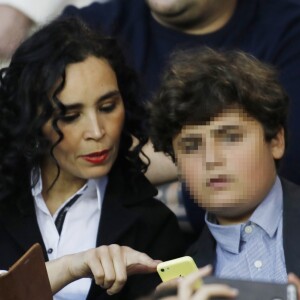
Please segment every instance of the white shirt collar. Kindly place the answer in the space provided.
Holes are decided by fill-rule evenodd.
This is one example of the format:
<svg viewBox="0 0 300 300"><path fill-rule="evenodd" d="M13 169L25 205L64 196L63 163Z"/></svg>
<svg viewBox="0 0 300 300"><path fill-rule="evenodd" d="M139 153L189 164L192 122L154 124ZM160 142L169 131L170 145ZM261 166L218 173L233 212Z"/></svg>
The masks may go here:
<svg viewBox="0 0 300 300"><path fill-rule="evenodd" d="M98 203L98 208L99 210L102 206L103 201L108 180L108 176L104 176L94 179L88 179L88 180L84 186L83 186L76 192L65 201L62 205L64 205L69 201L77 194L83 194L85 198L89 197L94 198L96 192ZM36 184L32 187L32 194L35 200L36 204L40 209L45 210L45 203L40 203L43 198L41 195L42 193L42 181L41 172L39 168L38 173L38 180ZM32 179L33 179L33 174L31 175ZM58 212L60 209L59 207Z"/></svg>

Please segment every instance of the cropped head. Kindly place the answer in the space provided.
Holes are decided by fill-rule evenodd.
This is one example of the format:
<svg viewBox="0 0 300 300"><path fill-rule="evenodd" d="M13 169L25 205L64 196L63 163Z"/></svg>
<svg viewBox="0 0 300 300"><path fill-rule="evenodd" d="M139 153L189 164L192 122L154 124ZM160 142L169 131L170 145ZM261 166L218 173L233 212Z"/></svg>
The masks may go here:
<svg viewBox="0 0 300 300"><path fill-rule="evenodd" d="M174 28L177 30L193 34L205 34L213 32L223 27L231 17L235 9L237 0L226 0L226 1L210 0L145 0L149 7L154 18L164 26Z"/></svg>
<svg viewBox="0 0 300 300"><path fill-rule="evenodd" d="M142 126L143 109L137 103L138 94L135 76L125 63L123 56L114 39L104 36L92 30L75 18L55 20L41 29L20 45L13 56L9 66L1 71L0 102L0 119L1 163L1 175L7 179L1 178L1 191L5 185L14 186L18 178L17 174L30 183L30 173L37 167L46 167L53 175L54 181L60 176L86 179L107 175L117 158L121 157L132 162L133 170L144 170L145 166L139 158L139 151L146 140ZM132 135L138 139L137 146L132 149Z"/></svg>
<svg viewBox="0 0 300 300"><path fill-rule="evenodd" d="M207 209L224 216L237 218L250 213L264 198L274 183L276 175L275 161L280 159L284 153L285 141L285 128L288 98L278 81L276 71L270 67L243 53L234 51L228 52L218 52L207 48L178 53L173 56L170 65L163 78L161 87L151 106L151 136L155 149L169 154L178 165L180 174L195 200Z"/></svg>

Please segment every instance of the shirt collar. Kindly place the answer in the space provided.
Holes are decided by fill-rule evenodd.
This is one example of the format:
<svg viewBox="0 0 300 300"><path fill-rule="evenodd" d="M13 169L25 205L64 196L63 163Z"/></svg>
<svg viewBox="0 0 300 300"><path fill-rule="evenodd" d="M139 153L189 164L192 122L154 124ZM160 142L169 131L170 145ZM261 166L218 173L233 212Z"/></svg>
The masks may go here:
<svg viewBox="0 0 300 300"><path fill-rule="evenodd" d="M238 254L240 249L241 232L242 224L226 225L221 225L217 224L215 217L212 214L206 213L205 217L205 221L211 233L219 246L223 249L229 252L236 254Z"/></svg>
<svg viewBox="0 0 300 300"><path fill-rule="evenodd" d="M89 197L93 198L97 198L98 204L98 209L101 209L104 197L107 184L108 180L108 176L105 176L94 179L89 179L84 186L83 186L75 193L64 203L66 203L73 198L76 194L80 194L84 195L85 198ZM42 181L41 172L39 168L38 173L38 180L36 184L32 187L32 194L36 202L43 198L41 197L42 191ZM33 172L31 176L33 183Z"/></svg>
<svg viewBox="0 0 300 300"><path fill-rule="evenodd" d="M32 188L31 190L33 197L37 197L42 191L42 182L41 173L40 169L36 170L32 170L31 175L31 180ZM34 185L34 179L37 175L38 180ZM37 173L37 174L35 173L36 171Z"/></svg>
<svg viewBox="0 0 300 300"><path fill-rule="evenodd" d="M279 225L280 220L282 217L282 211L283 201L282 188L280 180L277 176L274 184L266 197L255 210L247 223L253 222L260 227L271 237L273 237ZM225 225L227 226L217 224L215 217L212 214L206 213L205 217L205 221L215 239L220 247L225 250L234 254L238 254L240 250L240 246L242 231L246 224Z"/></svg>
<svg viewBox="0 0 300 300"><path fill-rule="evenodd" d="M254 223L260 227L268 234L271 239L276 232L280 221L282 217L283 203L283 199L282 186L279 178L277 176L275 182L264 201L260 203L260 204L253 213L249 220L250 222Z"/></svg>
<svg viewBox="0 0 300 300"><path fill-rule="evenodd" d="M108 181L108 177L106 176L104 176L99 178L93 179L89 179L87 183L87 185L92 187L92 186L96 187L92 190L93 193L95 193L95 188L96 188L97 197L98 201L98 208L99 210L102 206L103 201L104 199L106 188Z"/></svg>

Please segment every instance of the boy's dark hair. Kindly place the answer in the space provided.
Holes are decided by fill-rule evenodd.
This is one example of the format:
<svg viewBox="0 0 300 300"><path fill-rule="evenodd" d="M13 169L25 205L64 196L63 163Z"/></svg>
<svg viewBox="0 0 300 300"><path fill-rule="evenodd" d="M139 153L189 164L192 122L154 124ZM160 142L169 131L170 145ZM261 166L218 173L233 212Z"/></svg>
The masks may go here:
<svg viewBox="0 0 300 300"><path fill-rule="evenodd" d="M150 106L150 123L151 137L155 150L164 152L169 155L175 160L172 144L172 139L179 133L184 125L205 124L224 110L233 107L241 108L262 125L266 141L270 140L275 137L281 128L286 129L286 123L288 103L288 97L278 80L277 72L274 68L259 61L248 54L238 51L219 52L208 48L202 48L176 52L172 55L170 63L163 77L160 88Z"/></svg>

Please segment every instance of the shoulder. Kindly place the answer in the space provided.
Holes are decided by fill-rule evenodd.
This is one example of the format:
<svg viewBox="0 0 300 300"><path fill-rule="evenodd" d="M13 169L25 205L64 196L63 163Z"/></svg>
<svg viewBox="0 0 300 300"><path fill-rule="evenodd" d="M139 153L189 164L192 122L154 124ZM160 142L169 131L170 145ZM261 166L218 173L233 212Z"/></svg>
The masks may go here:
<svg viewBox="0 0 300 300"><path fill-rule="evenodd" d="M237 23L243 23L243 17L248 20L244 28L247 33L243 32L244 37L240 37L244 42L244 50L253 54L258 58L262 60L275 65L279 68L280 72L289 71L286 75L290 76L291 72L297 71L299 65L300 37L300 3L295 0L254 0L253 1L241 0L241 11ZM252 8L248 13L247 7ZM246 16L249 12L250 17Z"/></svg>
<svg viewBox="0 0 300 300"><path fill-rule="evenodd" d="M216 242L214 238L209 230L207 226L205 226L199 237L189 248L186 253L186 255L193 257L198 267L202 267L208 264L210 264L214 265L216 252L215 253L216 246Z"/></svg>
<svg viewBox="0 0 300 300"><path fill-rule="evenodd" d="M142 16L147 8L146 4L140 0L111 0L104 3L99 3L95 2L90 5L86 7L81 8L77 8L74 6L68 6L63 12L62 16L70 16L70 15L79 17L88 24L94 28L103 30L107 34L116 33L116 28L120 29L122 24L123 27L132 20L135 20Z"/></svg>
<svg viewBox="0 0 300 300"><path fill-rule="evenodd" d="M283 202L283 216L284 220L288 220L289 224L294 222L295 221L298 225L300 218L300 186L280 177L281 182L282 186Z"/></svg>
<svg viewBox="0 0 300 300"><path fill-rule="evenodd" d="M154 239L157 239L155 245L161 239L170 241L177 236L180 241L180 230L176 216L169 208L160 201L154 198L157 193L156 188L152 185L142 173L132 174L128 171L127 163L124 165L115 165L109 177L106 196L111 195L110 199L107 199L107 204L112 206L112 201L117 201L113 206L121 205L125 210L136 218L135 229L143 238L141 239L150 241L154 243ZM120 196L113 196L111 191L118 189L115 195L118 193Z"/></svg>
<svg viewBox="0 0 300 300"><path fill-rule="evenodd" d="M269 29L276 34L280 36L282 34L288 34L287 30L293 30L297 29L300 30L300 3L293 0L267 0L263 1L259 1L257 13L257 21L261 26Z"/></svg>
<svg viewBox="0 0 300 300"><path fill-rule="evenodd" d="M123 170L124 173L122 174L123 180L123 195L124 205L138 213L142 215L144 219L148 219L149 224L154 223L153 225L158 224L161 222L166 222L171 219L176 219L176 218L172 211L163 203L155 198L157 194L157 190L148 180L143 173L138 173L133 175L128 172Z"/></svg>
<svg viewBox="0 0 300 300"><path fill-rule="evenodd" d="M283 193L283 197L284 201L290 201L295 199L298 202L300 207L300 186L281 177L280 179L281 181Z"/></svg>
<svg viewBox="0 0 300 300"><path fill-rule="evenodd" d="M280 36L283 31L287 28L300 28L300 3L296 0L254 0L250 1L246 0L239 0L235 13L233 18L235 25L242 25L244 29L248 31L249 34L253 33L258 35L265 34L268 36Z"/></svg>

